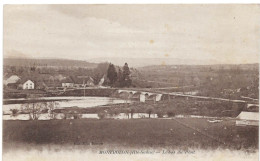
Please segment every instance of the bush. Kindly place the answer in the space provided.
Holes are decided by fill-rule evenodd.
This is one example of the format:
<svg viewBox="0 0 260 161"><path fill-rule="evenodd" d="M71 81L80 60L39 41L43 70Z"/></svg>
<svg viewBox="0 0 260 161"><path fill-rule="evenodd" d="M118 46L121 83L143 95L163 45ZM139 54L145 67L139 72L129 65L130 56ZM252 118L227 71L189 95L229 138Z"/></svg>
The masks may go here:
<svg viewBox="0 0 260 161"><path fill-rule="evenodd" d="M172 110L168 110L167 112L167 116L170 117L174 117L175 116L175 112Z"/></svg>
<svg viewBox="0 0 260 161"><path fill-rule="evenodd" d="M157 111L156 113L158 118L163 118L163 112L161 111Z"/></svg>
<svg viewBox="0 0 260 161"><path fill-rule="evenodd" d="M40 112L44 113L48 113L48 110L50 109L44 109Z"/></svg>
<svg viewBox="0 0 260 161"><path fill-rule="evenodd" d="M13 116L17 116L18 115L18 111L20 110L16 109L10 109L11 113L12 111L11 115Z"/></svg>
<svg viewBox="0 0 260 161"><path fill-rule="evenodd" d="M67 115L63 113L61 114L60 115L60 119L67 119Z"/></svg>
<svg viewBox="0 0 260 161"><path fill-rule="evenodd" d="M82 115L80 114L73 114L73 119L78 119L82 118Z"/></svg>
<svg viewBox="0 0 260 161"><path fill-rule="evenodd" d="M115 109L112 109L108 111L108 113L111 117L119 115L121 113L119 111Z"/></svg>
<svg viewBox="0 0 260 161"><path fill-rule="evenodd" d="M106 117L106 113L102 112L99 112L98 115L99 119L104 119Z"/></svg>
<svg viewBox="0 0 260 161"><path fill-rule="evenodd" d="M67 113L65 113L64 116L63 120L64 119L71 119L72 115L73 114Z"/></svg>

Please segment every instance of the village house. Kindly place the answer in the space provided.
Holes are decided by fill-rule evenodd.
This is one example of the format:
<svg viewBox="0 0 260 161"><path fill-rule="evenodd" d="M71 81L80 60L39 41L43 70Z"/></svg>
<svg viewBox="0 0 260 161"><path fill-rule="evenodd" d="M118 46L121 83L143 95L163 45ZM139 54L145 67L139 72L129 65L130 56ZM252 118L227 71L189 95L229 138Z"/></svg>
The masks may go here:
<svg viewBox="0 0 260 161"><path fill-rule="evenodd" d="M15 88L15 90L18 86L19 82L21 79L20 77L16 75L13 75L11 76L5 80L3 81L4 85L10 88Z"/></svg>
<svg viewBox="0 0 260 161"><path fill-rule="evenodd" d="M61 83L62 81L62 87L65 88L78 88L87 87L85 86L90 87L95 85L94 83L94 79L92 77L88 76L79 76L75 77L69 76L71 77L67 77L67 78L62 80Z"/></svg>
<svg viewBox="0 0 260 161"><path fill-rule="evenodd" d="M67 78L61 81L62 85L62 87L67 88L73 88L74 86L74 81L69 77L67 77Z"/></svg>
<svg viewBox="0 0 260 161"><path fill-rule="evenodd" d="M35 89L35 83L33 82L34 81L29 80L25 81L23 84L22 82L22 87L24 90L27 89Z"/></svg>
<svg viewBox="0 0 260 161"><path fill-rule="evenodd" d="M105 74L100 80L98 84L98 86L102 86L105 80Z"/></svg>
<svg viewBox="0 0 260 161"><path fill-rule="evenodd" d="M74 80L75 82L75 87L83 87L87 86L90 87L96 85L94 83L94 79L92 77L88 76L79 76L73 79L76 79Z"/></svg>
<svg viewBox="0 0 260 161"><path fill-rule="evenodd" d="M88 77L87 81L86 82L87 85L90 86L94 86L94 79L92 77Z"/></svg>

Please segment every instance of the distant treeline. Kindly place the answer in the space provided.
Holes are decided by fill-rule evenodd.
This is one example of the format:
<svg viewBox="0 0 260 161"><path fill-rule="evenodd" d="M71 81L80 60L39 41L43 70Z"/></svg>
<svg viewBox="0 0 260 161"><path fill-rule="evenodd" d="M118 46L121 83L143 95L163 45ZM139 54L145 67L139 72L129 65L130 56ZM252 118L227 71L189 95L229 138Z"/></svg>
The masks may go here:
<svg viewBox="0 0 260 161"><path fill-rule="evenodd" d="M97 67L98 64L94 63L90 63L85 61L77 60L59 59L26 59L8 58L4 58L4 66L21 66L30 67L34 66L41 67L80 67L89 68L93 68Z"/></svg>

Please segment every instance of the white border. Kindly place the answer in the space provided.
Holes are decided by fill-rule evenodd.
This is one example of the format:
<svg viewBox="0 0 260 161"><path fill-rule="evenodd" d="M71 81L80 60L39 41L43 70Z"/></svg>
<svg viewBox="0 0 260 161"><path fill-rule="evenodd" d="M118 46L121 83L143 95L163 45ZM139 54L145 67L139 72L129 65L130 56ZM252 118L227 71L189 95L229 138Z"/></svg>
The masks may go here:
<svg viewBox="0 0 260 161"><path fill-rule="evenodd" d="M219 1L213 0L212 1L206 0L198 0L194 1L190 0L120 0L97 0L93 1L79 0L2 0L0 3L1 4L0 9L1 24L0 27L1 31L0 50L2 51L1 54L0 67L1 65L0 76L0 97L1 105L3 102L3 82L2 84L3 78L3 6L6 4L174 4L199 4L203 3L210 4L240 4L259 4L260 7L260 1L258 0L217 0ZM0 131L1 135L0 139L0 143L2 143L2 124L3 126L2 117L2 113L0 116L1 123L0 124ZM2 156L2 150L2 146L0 146L0 155ZM1 157L0 156L0 161L2 161L2 157Z"/></svg>
<svg viewBox="0 0 260 161"><path fill-rule="evenodd" d="M221 3L228 4L235 4L233 3L242 4L250 4L254 3L256 4L260 4L260 1L258 0L94 0L90 1L84 0L2 0L1 4L173 4L171 3L180 4L198 4L202 3L211 4L217 4Z"/></svg>

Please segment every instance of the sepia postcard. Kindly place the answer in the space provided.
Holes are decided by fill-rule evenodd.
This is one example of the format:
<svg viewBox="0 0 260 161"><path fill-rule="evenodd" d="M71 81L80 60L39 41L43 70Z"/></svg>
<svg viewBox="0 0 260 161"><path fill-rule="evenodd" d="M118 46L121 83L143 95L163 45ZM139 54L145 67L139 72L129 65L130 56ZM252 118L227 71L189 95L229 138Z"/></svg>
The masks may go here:
<svg viewBox="0 0 260 161"><path fill-rule="evenodd" d="M5 4L3 8L3 65L2 86L3 90L2 115L2 161L104 161L126 160L133 161L169 161L176 160L235 161L240 160L257 161L259 156L259 65L260 43L260 4L93 4Z"/></svg>

